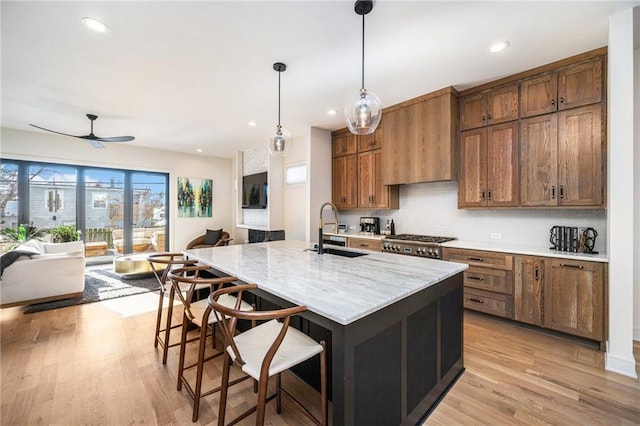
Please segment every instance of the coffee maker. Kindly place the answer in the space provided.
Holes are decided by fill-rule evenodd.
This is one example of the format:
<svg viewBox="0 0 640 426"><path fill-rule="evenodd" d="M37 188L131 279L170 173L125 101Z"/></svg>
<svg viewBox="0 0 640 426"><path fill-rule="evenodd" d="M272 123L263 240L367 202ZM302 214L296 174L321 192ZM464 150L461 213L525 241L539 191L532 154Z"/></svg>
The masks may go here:
<svg viewBox="0 0 640 426"><path fill-rule="evenodd" d="M360 217L360 231L370 233L376 234L380 234L380 223L378 217Z"/></svg>

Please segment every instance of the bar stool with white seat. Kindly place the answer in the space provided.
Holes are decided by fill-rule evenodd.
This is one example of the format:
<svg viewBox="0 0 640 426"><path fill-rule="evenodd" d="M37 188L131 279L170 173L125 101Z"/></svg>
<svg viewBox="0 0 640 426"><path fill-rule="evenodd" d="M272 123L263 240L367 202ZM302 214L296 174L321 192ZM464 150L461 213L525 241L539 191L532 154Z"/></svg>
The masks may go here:
<svg viewBox="0 0 640 426"><path fill-rule="evenodd" d="M175 292L173 287L168 280L168 275L171 270L177 268L197 264L197 260L189 260L181 253L160 252L147 256L147 260L159 285L159 300L155 332L154 347L160 345L163 350L162 365L167 363L168 348L179 345L179 342L171 344L170 339L171 330L181 326L181 324L172 324L173 311ZM161 328L162 324L163 304L166 296L168 299L168 308L164 328ZM207 288L211 286L203 285L200 289Z"/></svg>
<svg viewBox="0 0 640 426"><path fill-rule="evenodd" d="M205 265L199 266L187 266L170 271L168 276L184 308L180 346L180 352L177 385L177 390L181 391L183 384L194 403L192 421L198 421L200 399L220 390L220 385L203 393L202 388L202 381L204 364L209 361L223 354L223 350L205 358L206 338L211 334L213 346L215 349L215 326L217 319L208 303L207 299L193 301L193 294L200 285L212 286L212 292L221 288L224 284L237 281L237 277L201 277L199 273L211 269ZM254 310L251 305L230 295L226 295L220 299L220 303L234 307L238 306L240 310L247 311ZM199 342L197 361L185 367L186 349L186 344L195 341ZM185 378L185 371L194 367L197 367L194 386ZM187 339L189 324L198 327L198 337ZM250 377L246 376L233 381L232 385L240 382ZM184 288L188 286L186 296L179 290ZM212 334L207 333L208 328L212 328Z"/></svg>
<svg viewBox="0 0 640 426"><path fill-rule="evenodd" d="M276 397L277 413L281 413L281 394L287 395L315 424L327 425L328 409L326 383L326 346L324 341L319 343L293 327L289 327L291 317L307 310L306 306L299 306L278 310L249 312L241 310L239 302L233 307L223 302L224 298L235 294L237 300L241 301L243 292L258 288L256 284L247 284L219 290L209 296L209 303L215 314L225 337L225 351L218 418L218 426L224 425L231 362L241 367L242 371L257 380L259 385L257 405L234 419L229 425L237 423L255 411L257 412L256 425L263 425L265 418L265 407L267 402ZM281 373L319 354L320 355L321 373L321 420L316 418L290 394L281 387ZM256 321L269 320L236 336L237 319ZM276 393L267 397L268 379L276 375Z"/></svg>

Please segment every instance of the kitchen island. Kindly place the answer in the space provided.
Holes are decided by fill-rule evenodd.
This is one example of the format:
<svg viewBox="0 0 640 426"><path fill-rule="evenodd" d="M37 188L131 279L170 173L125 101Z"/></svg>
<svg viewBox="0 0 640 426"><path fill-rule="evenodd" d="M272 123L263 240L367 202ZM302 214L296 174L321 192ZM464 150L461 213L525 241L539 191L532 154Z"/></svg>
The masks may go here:
<svg viewBox="0 0 640 426"><path fill-rule="evenodd" d="M462 273L467 265L436 260L367 251L365 256L350 258L329 254L318 255L309 249L310 243L298 241L279 241L273 242L183 251L188 256L210 266L220 273L235 276L242 282L258 284L257 296L279 306L304 305L309 309L302 316L312 324L326 330L330 340L333 425L416 424L432 409L463 370L462 337L463 300Z"/></svg>

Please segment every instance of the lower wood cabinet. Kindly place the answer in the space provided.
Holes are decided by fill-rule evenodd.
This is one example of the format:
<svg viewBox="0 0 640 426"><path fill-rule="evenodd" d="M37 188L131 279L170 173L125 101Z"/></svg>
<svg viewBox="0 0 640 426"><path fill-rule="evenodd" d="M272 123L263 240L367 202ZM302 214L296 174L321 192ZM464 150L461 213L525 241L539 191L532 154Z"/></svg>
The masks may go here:
<svg viewBox="0 0 640 426"><path fill-rule="evenodd" d="M513 255L505 253L463 249L443 248L443 259L469 264L469 269L464 272L464 307L470 309L601 342L606 341L607 293L607 264L599 262L583 261L536 256Z"/></svg>
<svg viewBox="0 0 640 426"><path fill-rule="evenodd" d="M382 251L382 240L377 240L364 238L360 238L348 237L348 241L347 245L351 248L363 249L375 251Z"/></svg>
<svg viewBox="0 0 640 426"><path fill-rule="evenodd" d="M605 339L605 293L605 266L600 263L555 259L546 260L543 303L543 326L548 328L591 339L601 341Z"/></svg>

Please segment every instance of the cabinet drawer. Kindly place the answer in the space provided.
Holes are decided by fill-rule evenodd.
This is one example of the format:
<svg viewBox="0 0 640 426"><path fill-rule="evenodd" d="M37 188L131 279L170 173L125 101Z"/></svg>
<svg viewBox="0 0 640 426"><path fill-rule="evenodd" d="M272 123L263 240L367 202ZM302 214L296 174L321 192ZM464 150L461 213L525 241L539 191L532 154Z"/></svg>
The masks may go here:
<svg viewBox="0 0 640 426"><path fill-rule="evenodd" d="M507 318L512 318L513 307L513 301L512 296L470 288L464 288L464 307L470 309L490 314Z"/></svg>
<svg viewBox="0 0 640 426"><path fill-rule="evenodd" d="M495 269L483 268L471 266L468 270L464 271L464 286L483 290L506 294L510 295L513 294L513 285L512 274L510 271Z"/></svg>
<svg viewBox="0 0 640 426"><path fill-rule="evenodd" d="M495 252L490 252L473 250L459 249L446 249L447 255L446 260L457 262L465 263L471 266L475 266L498 269L509 270L513 270L513 257L507 254Z"/></svg>
<svg viewBox="0 0 640 426"><path fill-rule="evenodd" d="M354 238L348 237L348 247L353 248L370 250L375 251L382 251L382 242L379 240L375 240L359 238Z"/></svg>

